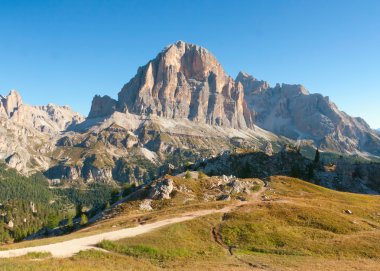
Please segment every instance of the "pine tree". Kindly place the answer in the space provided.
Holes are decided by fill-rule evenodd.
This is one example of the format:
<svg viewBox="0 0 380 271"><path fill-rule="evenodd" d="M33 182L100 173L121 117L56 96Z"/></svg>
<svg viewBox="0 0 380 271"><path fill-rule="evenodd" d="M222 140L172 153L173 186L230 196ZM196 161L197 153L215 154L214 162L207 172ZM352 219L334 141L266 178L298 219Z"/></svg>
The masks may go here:
<svg viewBox="0 0 380 271"><path fill-rule="evenodd" d="M318 147L315 154L314 163L316 163L316 164L320 162L320 153Z"/></svg>
<svg viewBox="0 0 380 271"><path fill-rule="evenodd" d="M113 203L117 202L120 198L120 189L116 188L114 188L111 193L111 202Z"/></svg>
<svg viewBox="0 0 380 271"><path fill-rule="evenodd" d="M76 207L76 217L80 217L81 216L83 207L82 204L78 204Z"/></svg>

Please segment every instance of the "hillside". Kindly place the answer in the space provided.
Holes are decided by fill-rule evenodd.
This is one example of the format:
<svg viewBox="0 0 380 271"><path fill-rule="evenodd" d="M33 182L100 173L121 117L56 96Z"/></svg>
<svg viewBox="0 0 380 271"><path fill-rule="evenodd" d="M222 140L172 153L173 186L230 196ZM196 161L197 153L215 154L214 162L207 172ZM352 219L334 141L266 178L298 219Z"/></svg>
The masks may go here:
<svg viewBox="0 0 380 271"><path fill-rule="evenodd" d="M315 270L377 270L379 263L380 218L378 211L380 200L378 196L358 195L333 191L296 179L285 177L272 177L268 180L269 186L260 199L247 197L247 201L220 201L220 208L238 203L237 208L227 209L222 213L217 213L188 221L166 226L148 233L118 241L104 241L98 246L113 253L90 250L66 259L57 260L45 254L34 254L10 260L0 259L0 267L5 270L101 270L105 267L115 270L291 270L310 270L310 265ZM80 234L90 235L101 230L115 230L134 221L149 225L154 221L161 220L168 216L175 217L179 213L199 208L199 201L183 204L182 194L205 193L204 185L214 181L204 176L200 179L194 177L172 177L174 187L182 187L183 193L172 194L171 199L152 200L152 211L137 211L133 206L139 203L134 200L123 203L116 216L97 223ZM202 210L217 206L212 202L202 202ZM51 240L34 241L33 246L46 241L55 242ZM71 239L70 235L63 238ZM20 243L19 247L27 244ZM252 192L252 196L259 192Z"/></svg>
<svg viewBox="0 0 380 271"><path fill-rule="evenodd" d="M22 175L14 169L9 168L4 164L0 163L0 245L21 241L27 238L31 239L36 235L40 238L62 234L73 231L78 225L79 221L74 219L75 215L80 215L82 212L89 216L93 215L103 209L107 202L112 202L115 189L115 187L104 184L98 184L96 183L83 186L74 185L69 187L55 187L50 185L48 180L40 173L32 175L28 177ZM73 225L67 227L69 217L74 220ZM60 226L59 231L55 232L52 230ZM121 190L116 190L118 194Z"/></svg>
<svg viewBox="0 0 380 271"><path fill-rule="evenodd" d="M49 215L54 214L58 211L59 207L51 202L54 197L53 193L49 190L47 181L41 174L37 174L30 177L25 177L19 174L13 169L9 169L4 165L0 163L0 244L14 241L19 241L38 230L47 224Z"/></svg>

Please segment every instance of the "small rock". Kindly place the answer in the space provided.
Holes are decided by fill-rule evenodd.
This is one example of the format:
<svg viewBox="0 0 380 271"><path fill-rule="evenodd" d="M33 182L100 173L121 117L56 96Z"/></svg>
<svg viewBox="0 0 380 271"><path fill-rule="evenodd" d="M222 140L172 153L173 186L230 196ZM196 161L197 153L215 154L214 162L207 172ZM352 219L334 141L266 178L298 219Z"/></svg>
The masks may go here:
<svg viewBox="0 0 380 271"><path fill-rule="evenodd" d="M162 181L157 183L150 188L149 197L151 199L157 200L164 199L170 199L170 195L174 188L174 184L172 179L165 179Z"/></svg>
<svg viewBox="0 0 380 271"><path fill-rule="evenodd" d="M344 210L344 211L346 214L350 214L350 215L354 213L352 211L347 209L348 210Z"/></svg>
<svg viewBox="0 0 380 271"><path fill-rule="evenodd" d="M8 227L8 228L12 229L14 226L14 222L11 220L10 220L7 225Z"/></svg>
<svg viewBox="0 0 380 271"><path fill-rule="evenodd" d="M154 209L151 206L151 204L152 200L143 200L140 205L139 208L142 211L151 211Z"/></svg>
<svg viewBox="0 0 380 271"><path fill-rule="evenodd" d="M216 199L219 201L230 201L231 199L230 195L227 195L225 194L220 196Z"/></svg>

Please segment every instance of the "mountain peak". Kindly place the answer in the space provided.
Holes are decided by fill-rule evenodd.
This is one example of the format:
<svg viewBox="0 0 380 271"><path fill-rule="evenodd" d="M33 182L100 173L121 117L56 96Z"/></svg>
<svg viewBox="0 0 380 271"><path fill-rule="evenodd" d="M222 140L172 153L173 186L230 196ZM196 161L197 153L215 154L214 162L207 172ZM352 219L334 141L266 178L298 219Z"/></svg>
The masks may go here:
<svg viewBox="0 0 380 271"><path fill-rule="evenodd" d="M243 71L240 71L237 76L235 80L237 82L241 84L242 84L246 96L249 96L251 92L252 93L258 93L266 90L270 87L269 86L268 82L264 81L260 81L255 78L251 75Z"/></svg>
<svg viewBox="0 0 380 271"><path fill-rule="evenodd" d="M238 80L241 79L245 78L250 79L254 81L258 80L251 75L244 71L239 71L239 72L236 78L236 81L240 81Z"/></svg>
<svg viewBox="0 0 380 271"><path fill-rule="evenodd" d="M250 114L245 103L243 89L229 76L225 72L218 60L205 48L181 41L168 46L155 58L139 69L135 77L127 84L123 88L118 96L118 111L128 111L135 114L144 115L154 114L166 118L185 118L194 121L215 125L243 128L252 126Z"/></svg>
<svg viewBox="0 0 380 271"><path fill-rule="evenodd" d="M6 117L11 117L18 108L22 105L22 101L21 96L16 90L11 90L9 94L6 97L0 96L0 114L5 114L8 116Z"/></svg>
<svg viewBox="0 0 380 271"><path fill-rule="evenodd" d="M165 52L172 48L175 48L179 50L184 50L193 51L191 50L201 51L204 53L206 53L210 54L210 52L205 48L201 46L191 43L189 43L184 41L180 40L176 42L167 46L163 51Z"/></svg>

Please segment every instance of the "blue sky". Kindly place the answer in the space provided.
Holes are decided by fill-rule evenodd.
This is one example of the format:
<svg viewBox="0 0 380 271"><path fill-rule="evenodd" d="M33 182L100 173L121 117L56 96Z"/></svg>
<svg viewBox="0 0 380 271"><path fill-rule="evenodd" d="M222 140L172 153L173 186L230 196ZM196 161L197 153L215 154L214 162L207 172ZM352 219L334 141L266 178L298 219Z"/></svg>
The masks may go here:
<svg viewBox="0 0 380 271"><path fill-rule="evenodd" d="M94 94L107 94L115 98L121 88L135 73L138 67L143 65L167 45L179 40L198 44L207 48L219 59L228 74L234 78L241 69L258 78L266 80L272 85L278 82L302 84L312 92L318 92L330 97L341 109L354 116L361 116L375 128L380 127L380 17L380 1L356 0L303 1L299 0L226 1L218 0L167 1L149 0L118 1L52 0L40 1L0 0L0 94L7 94L10 89L17 89L22 95L25 102L37 105L52 103L70 105L75 110L87 115Z"/></svg>

